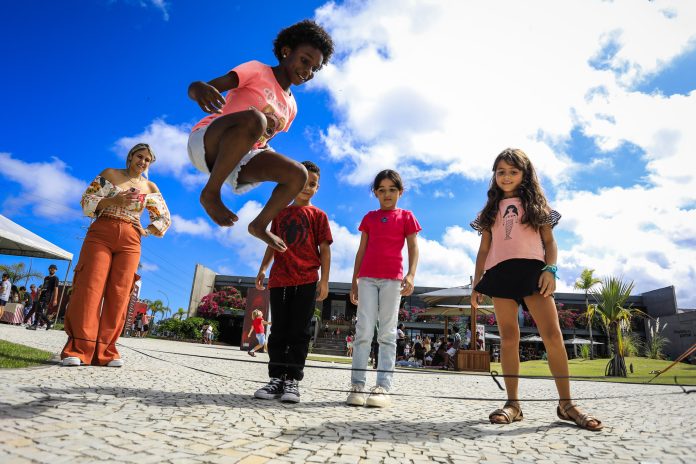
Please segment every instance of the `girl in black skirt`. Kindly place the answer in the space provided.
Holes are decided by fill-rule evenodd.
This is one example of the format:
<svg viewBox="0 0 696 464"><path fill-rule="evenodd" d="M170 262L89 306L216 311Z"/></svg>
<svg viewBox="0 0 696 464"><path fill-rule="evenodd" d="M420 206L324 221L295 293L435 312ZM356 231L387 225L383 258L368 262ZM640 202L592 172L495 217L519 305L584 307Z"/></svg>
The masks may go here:
<svg viewBox="0 0 696 464"><path fill-rule="evenodd" d="M588 430L597 431L602 429L601 421L580 411L571 401L568 362L553 295L555 289L557 249L552 230L561 216L549 207L533 166L524 152L518 149L505 149L495 160L486 204L471 226L481 234L481 242L477 257L474 281L475 287L471 295L472 307L477 308L483 294L492 298L501 339L501 360L503 373L514 377L504 377L508 399L503 408L494 410L489 417L491 423L506 424L524 419L518 399L519 348L518 305L524 301L535 321L547 351L550 370L554 376L560 399L556 410L559 419L571 421Z"/></svg>

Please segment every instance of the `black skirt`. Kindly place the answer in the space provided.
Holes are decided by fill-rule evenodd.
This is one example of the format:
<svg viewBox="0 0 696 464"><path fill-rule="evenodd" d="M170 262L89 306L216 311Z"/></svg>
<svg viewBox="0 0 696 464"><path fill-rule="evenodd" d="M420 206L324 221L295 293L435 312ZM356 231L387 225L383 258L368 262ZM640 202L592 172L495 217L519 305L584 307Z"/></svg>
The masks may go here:
<svg viewBox="0 0 696 464"><path fill-rule="evenodd" d="M531 259L511 259L502 262L485 272L482 278L475 287L476 291L493 298L504 298L516 300L518 303L522 303L522 299L527 296L530 296L539 291L538 284L542 269L546 265L543 261Z"/></svg>

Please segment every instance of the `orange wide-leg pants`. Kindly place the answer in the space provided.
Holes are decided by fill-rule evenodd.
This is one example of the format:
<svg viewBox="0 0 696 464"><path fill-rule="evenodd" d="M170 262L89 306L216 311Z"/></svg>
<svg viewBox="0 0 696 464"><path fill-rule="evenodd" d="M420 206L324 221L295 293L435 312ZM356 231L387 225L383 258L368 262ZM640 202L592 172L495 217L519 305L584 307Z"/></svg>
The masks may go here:
<svg viewBox="0 0 696 464"><path fill-rule="evenodd" d="M68 357L77 357L85 364L98 365L102 366L120 357L115 345L123 328L140 258L141 246L141 236L131 223L102 216L91 225L86 236L75 271L73 283L73 290L65 316L64 327L69 338L61 354L61 359Z"/></svg>

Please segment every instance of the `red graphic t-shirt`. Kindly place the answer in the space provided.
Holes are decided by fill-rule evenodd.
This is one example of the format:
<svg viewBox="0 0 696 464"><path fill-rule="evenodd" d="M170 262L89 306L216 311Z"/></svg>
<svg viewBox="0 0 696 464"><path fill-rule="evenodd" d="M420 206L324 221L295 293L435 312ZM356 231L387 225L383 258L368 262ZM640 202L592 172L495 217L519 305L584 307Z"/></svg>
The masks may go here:
<svg viewBox="0 0 696 464"><path fill-rule="evenodd" d="M253 318L252 324L255 334L261 334L265 332L263 322L263 317L258 317L254 319Z"/></svg>
<svg viewBox="0 0 696 464"><path fill-rule="evenodd" d="M271 227L271 232L279 236L287 244L287 249L284 253L274 252L274 262L270 271L269 284L270 288L302 285L317 282L319 278L320 258L319 245L325 241L332 244L332 237L327 215L321 210L312 205L306 206L291 206L283 209L273 221Z"/></svg>

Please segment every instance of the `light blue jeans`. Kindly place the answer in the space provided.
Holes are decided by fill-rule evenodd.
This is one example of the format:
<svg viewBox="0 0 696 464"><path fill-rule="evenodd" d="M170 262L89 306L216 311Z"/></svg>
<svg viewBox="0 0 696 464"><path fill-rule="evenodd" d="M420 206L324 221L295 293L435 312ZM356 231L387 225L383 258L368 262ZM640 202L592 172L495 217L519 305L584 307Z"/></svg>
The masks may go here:
<svg viewBox="0 0 696 464"><path fill-rule="evenodd" d="M377 384L389 392L391 385L395 364L398 312L400 300L401 281L397 280L370 278L363 277L358 280L358 301L356 333L353 349L351 384L365 387L367 365L375 328L378 323L378 340L379 346Z"/></svg>

